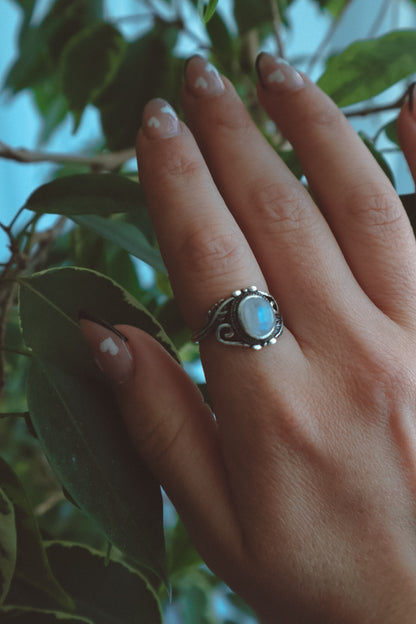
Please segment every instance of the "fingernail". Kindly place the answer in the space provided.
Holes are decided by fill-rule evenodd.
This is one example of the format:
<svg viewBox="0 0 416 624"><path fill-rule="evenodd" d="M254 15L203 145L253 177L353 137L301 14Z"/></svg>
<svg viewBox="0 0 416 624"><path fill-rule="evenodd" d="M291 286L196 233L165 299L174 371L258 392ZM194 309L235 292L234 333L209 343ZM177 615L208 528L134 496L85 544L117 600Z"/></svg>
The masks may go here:
<svg viewBox="0 0 416 624"><path fill-rule="evenodd" d="M298 90L305 85L304 81L301 75L285 60L281 58L276 58L269 54L263 52L258 55L256 62L256 68L262 85L265 89L279 93L281 93Z"/></svg>
<svg viewBox="0 0 416 624"><path fill-rule="evenodd" d="M194 56L187 61L185 68L185 75L186 85L190 92L198 97L205 96L211 96L218 95L224 92L225 89L224 84L218 71L210 62L199 56Z"/></svg>
<svg viewBox="0 0 416 624"><path fill-rule="evenodd" d="M160 138L168 138L177 135L179 132L179 120L173 108L164 100L159 97L148 102L143 112L142 127L145 133L148 137L153 139Z"/></svg>
<svg viewBox="0 0 416 624"><path fill-rule="evenodd" d="M118 385L127 381L132 377L134 370L134 364L132 355L127 343L127 338L113 326L83 310L79 310L78 315L81 329L86 340L93 352L97 364L102 371L104 375Z"/></svg>

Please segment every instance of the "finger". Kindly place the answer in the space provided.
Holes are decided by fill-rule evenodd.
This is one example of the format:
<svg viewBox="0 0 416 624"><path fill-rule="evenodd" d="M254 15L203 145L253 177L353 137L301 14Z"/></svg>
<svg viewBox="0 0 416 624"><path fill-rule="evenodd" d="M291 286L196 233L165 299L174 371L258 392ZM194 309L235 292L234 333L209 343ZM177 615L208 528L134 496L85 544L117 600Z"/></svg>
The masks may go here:
<svg viewBox="0 0 416 624"><path fill-rule="evenodd" d="M152 100L145 109L137 144L139 175L146 194L147 202L162 254L168 269L174 291L185 319L192 329L199 328L204 322L207 310L222 297L229 296L235 290L252 284L262 289L266 288L264 277L246 240L226 206L212 179L200 152L189 130L177 120L175 113L163 100Z"/></svg>
<svg viewBox="0 0 416 624"><path fill-rule="evenodd" d="M378 307L397 320L410 320L416 296L416 251L414 238L407 216L399 199L389 181L345 118L331 100L304 76L304 86L295 90L286 88L294 71L287 64L279 63L272 56L261 54L258 65L261 82L258 88L259 100L295 149L312 190L342 249L345 257L355 276L367 294ZM279 72L280 82L272 79Z"/></svg>
<svg viewBox="0 0 416 624"><path fill-rule="evenodd" d="M80 320L81 329L103 372L113 381L123 416L132 440L141 457L163 487L179 512L203 558L217 570L221 557L217 554L226 551L226 556L237 557L239 550L239 530L230 501L225 473L217 438L216 424L208 407L203 401L200 393L185 372L153 338L139 329L125 325L114 328L89 317ZM108 346L110 340L112 349L102 350L103 342ZM212 555L214 551L217 555L214 562Z"/></svg>
<svg viewBox="0 0 416 624"><path fill-rule="evenodd" d="M220 78L212 66L200 57L194 57L188 62L186 70L186 86L183 96L183 104L188 121L222 196L242 229L261 266L267 282L278 300L287 324L298 340L315 334L311 326L319 322L319 315L323 314L327 326L328 309L337 306L345 308L345 299L338 297L340 282L346 291L359 289L325 220L302 185L293 175L264 138L250 118L243 104L230 83ZM299 88L295 81L293 88Z"/></svg>
<svg viewBox="0 0 416 624"><path fill-rule="evenodd" d="M399 142L408 164L410 171L416 184L416 105L415 98L416 84L413 84L409 92L409 97L402 108L398 118L398 134Z"/></svg>

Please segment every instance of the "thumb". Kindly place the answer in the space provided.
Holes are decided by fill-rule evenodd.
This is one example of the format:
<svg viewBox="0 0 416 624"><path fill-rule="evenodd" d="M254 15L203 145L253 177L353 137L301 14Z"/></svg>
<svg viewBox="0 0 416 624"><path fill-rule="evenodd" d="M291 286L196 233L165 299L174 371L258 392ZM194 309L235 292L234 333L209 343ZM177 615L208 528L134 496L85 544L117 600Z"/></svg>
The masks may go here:
<svg viewBox="0 0 416 624"><path fill-rule="evenodd" d="M408 164L412 176L416 184L416 83L415 83L409 87L409 96L402 108L398 118L398 134L399 142Z"/></svg>
<svg viewBox="0 0 416 624"><path fill-rule="evenodd" d="M80 313L80 323L82 331L95 356L96 361L103 372L114 384L115 391L131 438L142 458L161 484L177 509L201 555L214 570L222 571L216 556L223 550L223 543L227 543L228 556L236 543L238 532L229 496L225 470L219 445L216 423L210 409L204 402L198 389L180 366L157 341L141 330L127 325L111 326L85 313Z"/></svg>

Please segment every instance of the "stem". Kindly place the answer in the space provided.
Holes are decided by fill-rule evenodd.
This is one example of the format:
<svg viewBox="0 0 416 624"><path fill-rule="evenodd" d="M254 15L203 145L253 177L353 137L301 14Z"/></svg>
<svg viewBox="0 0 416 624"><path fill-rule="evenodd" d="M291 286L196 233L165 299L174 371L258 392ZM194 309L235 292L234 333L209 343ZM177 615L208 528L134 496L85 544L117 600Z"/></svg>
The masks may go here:
<svg viewBox="0 0 416 624"><path fill-rule="evenodd" d="M14 216L8 227L10 231L11 231L15 223L25 208L25 206L22 206L17 212ZM4 145L1 143L0 141L0 145Z"/></svg>
<svg viewBox="0 0 416 624"><path fill-rule="evenodd" d="M368 33L367 38L370 38L375 36L385 16L386 11L388 11L390 0L385 0L381 5L373 23Z"/></svg>
<svg viewBox="0 0 416 624"><path fill-rule="evenodd" d="M325 49L330 42L339 26L347 8L351 0L349 0L346 4L344 8L337 18L333 19L325 35L309 62L306 71L306 73L310 74L322 55Z"/></svg>
<svg viewBox="0 0 416 624"><path fill-rule="evenodd" d="M282 17L282 9L281 5L280 0L270 0L270 8L272 17L277 48L278 54L280 58L284 59L286 58L283 40L281 35Z"/></svg>
<svg viewBox="0 0 416 624"><path fill-rule="evenodd" d="M407 98L408 99L409 109L412 110L413 106L414 92L415 82L412 82L406 89L405 93L399 98L395 101L389 104L381 105L367 108L359 109L352 111L348 111L343 114L348 117L361 116L365 116L371 114L397 109L402 107Z"/></svg>
<svg viewBox="0 0 416 624"><path fill-rule="evenodd" d="M29 350L25 349L21 349L10 347L0 346L0 351L3 351L9 353L13 353L28 356L28 357L32 357L32 352Z"/></svg>
<svg viewBox="0 0 416 624"><path fill-rule="evenodd" d="M126 162L135 156L135 151L134 147L123 150L90 156L84 156L77 154L50 153L22 148L14 148L0 140L0 157L22 163L33 163L48 162L60 164L74 163L83 164L89 167L103 171L112 171L116 170ZM12 223L15 221L18 215L16 215Z"/></svg>

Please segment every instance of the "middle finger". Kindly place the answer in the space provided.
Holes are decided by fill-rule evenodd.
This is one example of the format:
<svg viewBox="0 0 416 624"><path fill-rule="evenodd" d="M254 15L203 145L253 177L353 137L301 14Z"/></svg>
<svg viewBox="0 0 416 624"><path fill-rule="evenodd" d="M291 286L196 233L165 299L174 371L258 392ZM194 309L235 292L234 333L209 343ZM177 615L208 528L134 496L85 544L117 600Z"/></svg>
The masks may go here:
<svg viewBox="0 0 416 624"><path fill-rule="evenodd" d="M346 302L351 296L365 298L345 261L342 253L326 221L304 188L277 155L256 127L230 83L218 75L212 66L200 57L194 57L187 65L183 103L188 122L220 191L250 244L272 291L278 300L287 323L298 339L311 336L311 324L315 325L321 313L327 327L329 317L336 319L349 314Z"/></svg>

